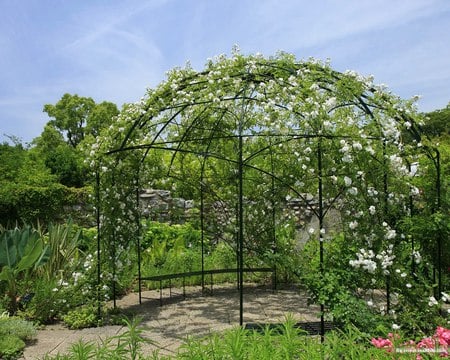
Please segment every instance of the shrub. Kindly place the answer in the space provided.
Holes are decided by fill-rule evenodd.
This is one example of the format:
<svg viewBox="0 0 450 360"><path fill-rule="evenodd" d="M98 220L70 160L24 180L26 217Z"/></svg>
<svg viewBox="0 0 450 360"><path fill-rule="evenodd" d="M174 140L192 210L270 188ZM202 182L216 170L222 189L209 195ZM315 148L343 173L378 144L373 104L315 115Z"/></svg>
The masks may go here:
<svg viewBox="0 0 450 360"><path fill-rule="evenodd" d="M25 342L17 336L11 335L5 335L0 338L0 358L5 360L12 359L17 359L23 351L25 347Z"/></svg>
<svg viewBox="0 0 450 360"><path fill-rule="evenodd" d="M324 243L324 259L323 270L320 272L320 265L318 253L318 241L311 240L306 245L303 252L301 277L309 292L313 301L320 304L324 304L335 322L341 326L354 325L358 327L361 331L372 331L378 328L381 333L385 330L385 325L386 319L369 307L366 302L358 297L358 286L365 287L367 279L363 278L360 274L348 270L348 264L354 250L351 246L346 245L344 235L338 235Z"/></svg>
<svg viewBox="0 0 450 360"><path fill-rule="evenodd" d="M0 337L8 335L12 335L17 337L23 340L29 340L33 338L36 333L36 329L34 325L30 322L17 317L2 316L0 319Z"/></svg>
<svg viewBox="0 0 450 360"><path fill-rule="evenodd" d="M5 313L0 316L0 359L15 359L19 357L25 347L25 341L33 338L36 333L36 328L31 322L15 317L10 317Z"/></svg>
<svg viewBox="0 0 450 360"><path fill-rule="evenodd" d="M82 306L70 311L65 315L63 316L63 320L66 325L71 329L78 329L91 327L95 327L99 325L98 313L98 308L93 305L85 305L87 306Z"/></svg>
<svg viewBox="0 0 450 360"><path fill-rule="evenodd" d="M33 295L30 301L24 304L23 305L23 309L19 311L19 315L35 322L43 324L48 324L53 322L59 318L63 314L67 312L69 304L65 298L63 293L59 290L58 283L55 279L48 280L40 278L35 280L34 284Z"/></svg>

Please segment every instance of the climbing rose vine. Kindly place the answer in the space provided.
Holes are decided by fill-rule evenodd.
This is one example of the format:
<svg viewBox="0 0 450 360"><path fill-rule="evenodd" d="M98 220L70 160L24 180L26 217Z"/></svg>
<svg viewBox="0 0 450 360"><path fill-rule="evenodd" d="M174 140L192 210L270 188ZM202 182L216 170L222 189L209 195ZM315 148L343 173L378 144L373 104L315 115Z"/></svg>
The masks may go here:
<svg viewBox="0 0 450 360"><path fill-rule="evenodd" d="M283 211L292 200L301 202L311 215L320 218L332 209L339 212L340 229L355 256L345 264L362 273L356 285L366 289L380 287L384 278L388 275L398 291L411 291L413 280L402 264L408 237L398 226L399 220L408 215L409 198L419 199L420 194L414 183L414 174L408 165L419 149L427 146L414 135L412 141L404 142L404 133L417 134L420 120L414 105L416 99L402 100L393 94L383 85L374 84L372 77L366 77L352 71L336 72L329 64L314 59L300 60L284 52L268 59L259 54L247 56L234 49L231 56L221 55L208 60L203 71L196 71L189 65L169 71L165 80L136 103L126 105L114 123L93 142L88 162L101 179L102 233L109 243L120 243L126 250L138 235L140 212L135 193L144 187L162 187L176 192L187 191L199 204L200 188L209 190L208 200L224 209L214 229L219 239L233 239L236 233L237 170L238 154L242 162L245 236L248 251L273 253L278 244L271 229L281 227L286 221L299 222L297 215ZM323 241L334 234L324 226L317 231L313 227L308 236ZM417 261L422 258L419 247L411 253ZM322 200L321 207L316 206L319 196ZM117 252L109 255L115 261Z"/></svg>

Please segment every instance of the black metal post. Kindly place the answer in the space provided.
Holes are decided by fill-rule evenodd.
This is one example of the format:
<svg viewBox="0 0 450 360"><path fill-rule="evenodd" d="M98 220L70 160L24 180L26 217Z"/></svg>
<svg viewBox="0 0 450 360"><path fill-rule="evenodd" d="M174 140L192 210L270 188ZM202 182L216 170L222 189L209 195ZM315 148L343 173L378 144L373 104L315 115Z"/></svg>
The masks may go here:
<svg viewBox="0 0 450 360"><path fill-rule="evenodd" d="M100 220L101 222L100 191L100 175L98 167L96 173L96 211L97 233L97 316L99 320L101 317L101 296L100 292L101 270L101 258L100 254L101 248L101 225Z"/></svg>
<svg viewBox="0 0 450 360"><path fill-rule="evenodd" d="M272 249L274 256L277 252L277 248L276 225L276 221L275 198L275 179L273 175L271 178L271 190L272 222ZM278 290L277 289L277 267L275 263L273 266L272 285L274 291ZM274 167L275 167L274 163L272 147L270 149L271 164L271 168L272 176L275 172Z"/></svg>
<svg viewBox="0 0 450 360"><path fill-rule="evenodd" d="M200 214L201 236L201 278L202 294L204 294L204 286L205 282L204 275L204 165L205 159L202 164L200 182Z"/></svg>
<svg viewBox="0 0 450 360"><path fill-rule="evenodd" d="M243 267L244 269L243 258L244 243L243 238L244 238L243 223L243 148L242 125L242 120L239 123L239 137L238 160L238 181L239 191L238 195L239 197L238 202L239 230L239 234L238 238L239 242L239 269L238 267L239 275L239 292L240 306L239 323L242 327L243 323Z"/></svg>
<svg viewBox="0 0 450 360"><path fill-rule="evenodd" d="M415 269L415 258L414 251L415 253L414 235L412 234L410 235L411 243L411 272L414 277ZM409 191L410 189L409 200L409 215L411 219L413 215L414 206L413 201L412 190L412 186L410 186ZM409 164L408 162L408 168L410 173L411 173L413 169L410 162Z"/></svg>
<svg viewBox="0 0 450 360"><path fill-rule="evenodd" d="M236 254L235 252L236 258L236 269L239 269L240 250L239 241L239 226L237 226L236 229L235 233L236 245ZM236 224L239 224L239 200L238 200L235 205L235 218ZM240 287L240 283L239 279L240 279L239 271L236 272L236 278L237 288L239 291ZM236 191L239 195L239 182L237 182L236 187Z"/></svg>
<svg viewBox="0 0 450 360"><path fill-rule="evenodd" d="M142 230L141 221L142 221L140 209L140 205L139 186L140 188L139 179L139 168L138 170L136 182L136 202L138 211L137 222L137 250L138 272L138 280L139 304L142 304L142 291L141 287L142 285L141 262L141 242ZM147 221L147 217L146 220L144 221Z"/></svg>
<svg viewBox="0 0 450 360"><path fill-rule="evenodd" d="M113 233L112 252L112 258L113 262L112 267L113 265L112 274L113 275L112 282L113 302L113 307L115 310L116 306L116 258L117 254L116 249L117 244L116 243L116 231L114 228Z"/></svg>
<svg viewBox="0 0 450 360"><path fill-rule="evenodd" d="M438 149L435 149L436 153L436 195L437 199L436 200L437 212L441 211L441 178L440 157L440 153ZM438 297L442 296L442 233L439 229L438 240L438 255L437 259L438 263Z"/></svg>
<svg viewBox="0 0 450 360"><path fill-rule="evenodd" d="M320 272L323 279L324 274L324 270L323 263L324 259L323 236L322 231L324 224L323 199L323 182L322 177L323 173L322 168L322 145L321 138L319 138L318 146L317 150L318 164L318 207L319 229L319 252L320 268ZM322 302L320 305L321 312L320 323L320 328L321 342L324 342L325 326L324 314L325 308L325 304Z"/></svg>
<svg viewBox="0 0 450 360"><path fill-rule="evenodd" d="M383 140L383 185L384 199L383 216L384 220L387 220L388 210L388 183L387 164L386 157L387 159L386 144L386 140ZM390 308L390 276L389 271L386 275L386 313L389 314Z"/></svg>

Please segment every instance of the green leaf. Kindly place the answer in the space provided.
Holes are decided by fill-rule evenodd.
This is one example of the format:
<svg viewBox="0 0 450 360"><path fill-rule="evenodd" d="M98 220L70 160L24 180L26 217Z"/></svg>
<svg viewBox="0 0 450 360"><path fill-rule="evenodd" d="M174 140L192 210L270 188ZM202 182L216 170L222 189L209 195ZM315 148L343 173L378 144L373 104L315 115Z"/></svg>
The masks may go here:
<svg viewBox="0 0 450 360"><path fill-rule="evenodd" d="M2 234L0 241L0 266L7 266L12 267L15 265L17 257L17 248L10 235L12 231L7 231Z"/></svg>
<svg viewBox="0 0 450 360"><path fill-rule="evenodd" d="M41 253L41 254L36 261L34 265L34 269L36 269L41 266L45 264L50 259L52 251L51 250L50 246L48 245L49 244L45 245Z"/></svg>
<svg viewBox="0 0 450 360"><path fill-rule="evenodd" d="M0 281L10 281L12 278L13 280L14 275L10 267L9 266L4 266L2 269L1 273L0 271Z"/></svg>
<svg viewBox="0 0 450 360"><path fill-rule="evenodd" d="M16 272L20 272L32 268L41 256L43 252L43 244L42 239L30 238L30 240L25 248L24 253L25 254L20 260L15 269Z"/></svg>
<svg viewBox="0 0 450 360"><path fill-rule="evenodd" d="M30 240L34 238L34 233L30 232L30 229L31 228L27 227L22 230L16 229L15 228L13 236L13 240L17 245L17 250L18 258L22 258L25 254L26 248Z"/></svg>

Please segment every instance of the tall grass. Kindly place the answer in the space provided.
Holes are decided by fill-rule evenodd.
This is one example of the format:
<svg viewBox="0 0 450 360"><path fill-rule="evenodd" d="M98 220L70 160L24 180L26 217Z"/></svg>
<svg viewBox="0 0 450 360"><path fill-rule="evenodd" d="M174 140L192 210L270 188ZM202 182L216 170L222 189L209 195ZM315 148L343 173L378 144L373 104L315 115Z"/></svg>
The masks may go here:
<svg viewBox="0 0 450 360"><path fill-rule="evenodd" d="M287 360L291 359L306 360L333 360L338 359L347 360L416 359L417 354L411 353L396 354L387 352L383 349L378 349L371 345L369 335L361 332L355 327L350 326L342 330L337 330L327 333L322 343L319 336L309 336L302 330L296 327L293 317L287 316L284 323L277 327L267 327L261 331L257 330L247 330L241 327L237 327L220 333L214 333L202 338L189 337L179 349L177 354L172 356L160 356L156 350L151 353L145 353L142 346L147 340L144 335L138 319L126 320L127 331L118 336L109 338L98 344L80 341L74 344L66 355L46 356L43 360L68 359L132 359L175 360ZM427 359L439 358L439 355L427 354Z"/></svg>
<svg viewBox="0 0 450 360"><path fill-rule="evenodd" d="M47 232L44 236L45 241L49 246L51 250L51 256L48 262L43 266L40 269L41 276L49 280L54 278L56 274L64 273L70 271L75 268L80 260L81 253L79 249L81 230L74 228L73 222L70 220L65 224L50 224Z"/></svg>
<svg viewBox="0 0 450 360"><path fill-rule="evenodd" d="M205 359L260 360L285 360L290 359L313 360L332 360L337 359L360 360L403 359L416 359L416 354L393 354L372 346L368 335L351 326L343 330L334 330L326 335L323 343L318 336L307 336L305 332L295 327L295 322L292 317L288 316L283 324L278 328L272 328L266 327L263 331L247 330L237 327L219 334L214 334L202 339L189 338L176 355L174 359Z"/></svg>

